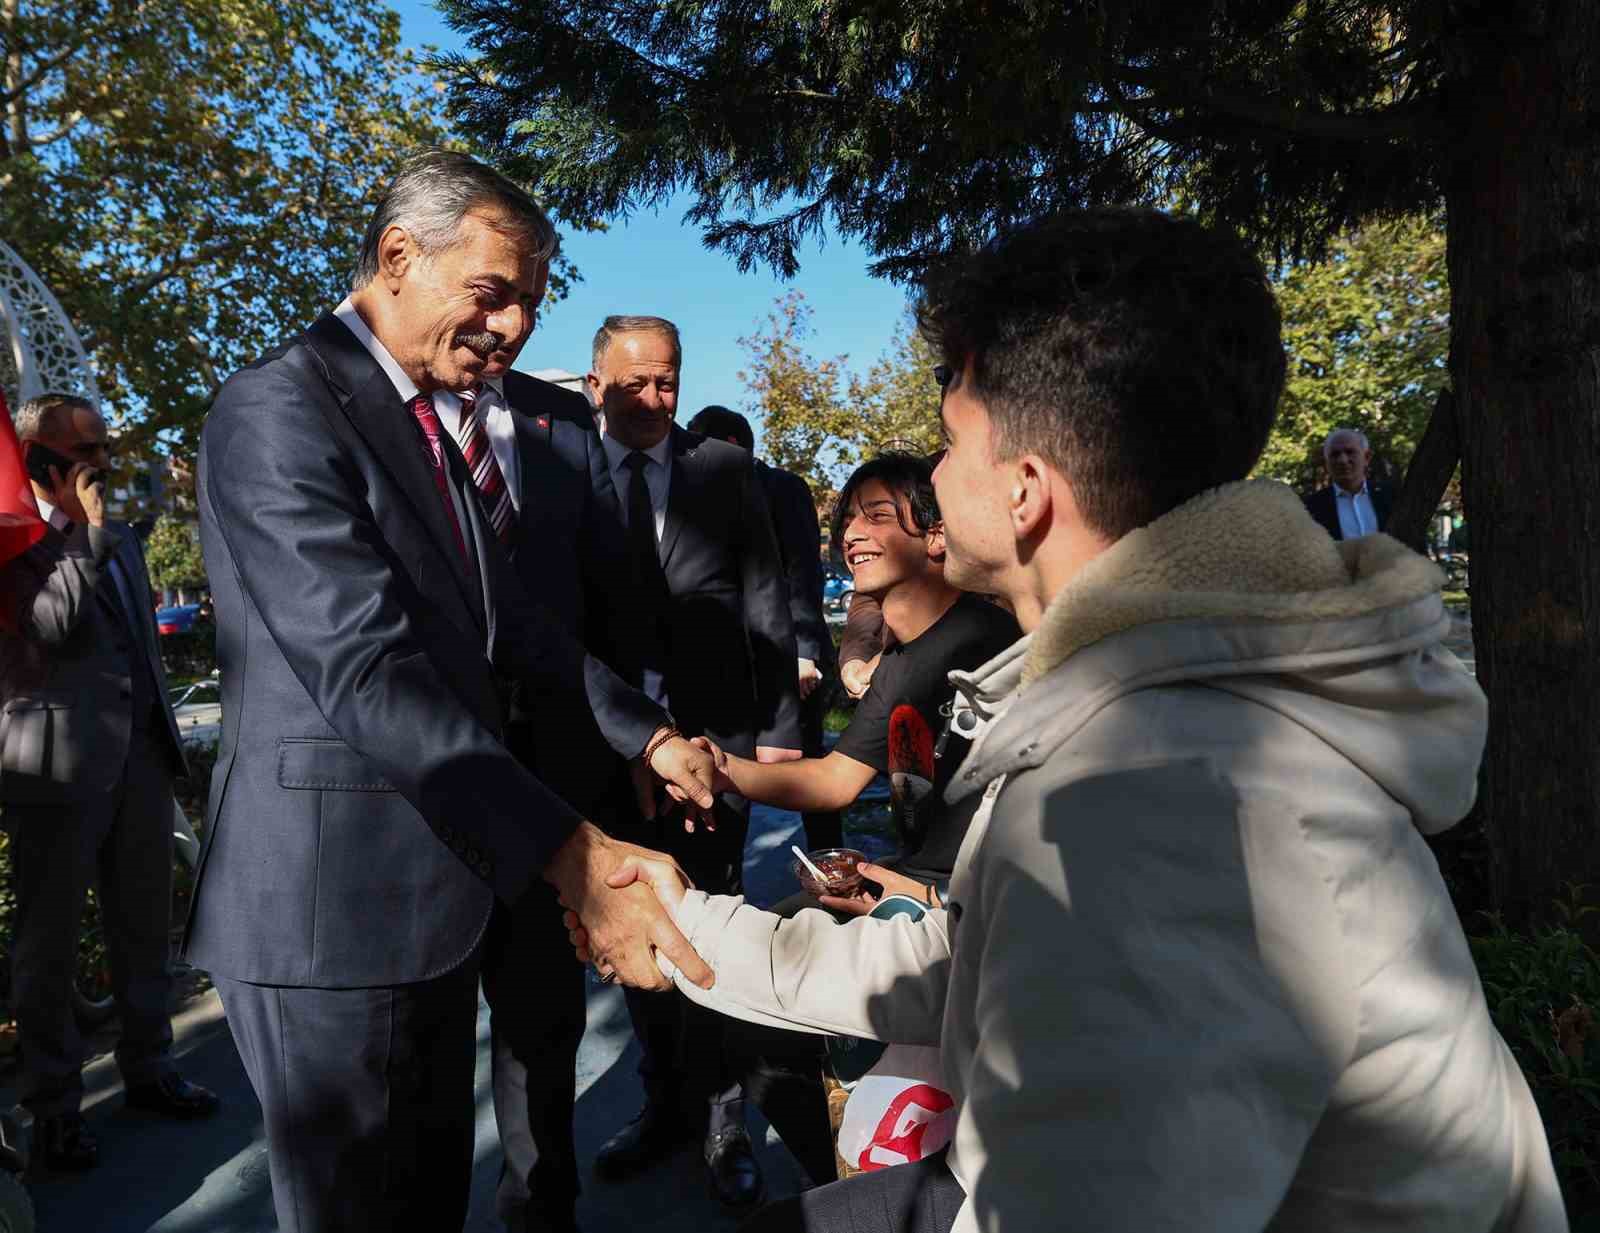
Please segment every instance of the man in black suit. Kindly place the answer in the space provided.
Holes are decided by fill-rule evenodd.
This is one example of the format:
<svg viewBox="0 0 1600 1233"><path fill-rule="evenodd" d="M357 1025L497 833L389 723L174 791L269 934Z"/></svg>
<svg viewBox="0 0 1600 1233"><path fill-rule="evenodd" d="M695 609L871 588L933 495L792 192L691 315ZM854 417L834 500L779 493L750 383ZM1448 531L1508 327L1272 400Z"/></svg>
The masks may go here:
<svg viewBox="0 0 1600 1233"><path fill-rule="evenodd" d="M1372 452L1367 439L1359 430L1340 428L1329 434L1323 447L1331 483L1303 500L1308 512L1336 540L1353 539L1385 529L1393 497L1385 486L1367 481Z"/></svg>
<svg viewBox="0 0 1600 1233"><path fill-rule="evenodd" d="M461 155L436 151L410 161L383 193L364 238L351 297L298 338L228 379L204 426L198 480L202 537L215 597L225 716L186 946L189 959L213 974L264 1116L278 1226L287 1233L434 1232L462 1227L472 1160L474 1031L480 958L496 900L516 914L548 885L604 920L602 949L624 982L662 988L654 947L710 976L648 891L631 897L603 885L632 848L601 833L520 764L503 743L502 681L514 679L534 703L583 695L617 757L639 760L706 808L709 769L660 708L589 656L527 595L506 555L502 511L480 500L464 457L439 419L456 393L503 374L531 327L556 241L547 219L517 187Z"/></svg>
<svg viewBox="0 0 1600 1233"><path fill-rule="evenodd" d="M588 383L600 412L602 449L593 459L595 533L587 558L594 598L588 605L586 645L672 712L685 733L705 735L724 749L766 761L800 757L795 635L768 504L748 452L674 426L682 353L675 325L658 317L609 317L596 334ZM761 1182L746 1130L741 1086L725 1072L718 1019L685 1001L629 991L629 1007L643 1052L644 1112L602 1148L596 1168L604 1176L619 1176L659 1158L704 1116L706 1164L715 1190L729 1204L744 1205L759 1198ZM687 829L674 818L636 824L625 832L674 855L698 887L716 892L737 891L741 881L749 802L731 795L718 799L714 828Z"/></svg>
<svg viewBox="0 0 1600 1233"><path fill-rule="evenodd" d="M823 611L824 574L820 549L821 535L814 498L804 478L756 458L755 468L770 507L787 586L798 655L797 687L801 703L802 750L806 758L822 757L826 752L823 736L827 705L833 691L824 682L834 673L834 645ZM707 405L689 421L688 430L736 445L754 455L754 433L746 416L721 405ZM842 845L842 817L837 811L804 813L803 822L808 847L813 851Z"/></svg>
<svg viewBox="0 0 1600 1233"><path fill-rule="evenodd" d="M573 1207L580 1188L573 1135L576 1059L587 1018L583 970L570 952L553 892L527 895L515 910L498 903L483 945L482 985L491 1007L492 1096L504 1159L496 1203L509 1229L528 1233L575 1229ZM601 448L591 408L582 396L517 371L483 381L479 397L454 400L443 416L492 511L502 482L514 515L508 541L520 579L562 629L577 640L583 637L584 603L581 569L590 503L589 454ZM618 819L616 759L582 696L532 695L512 685L505 734L507 747L546 785L586 817L610 829ZM483 454L486 445L495 462L492 470Z"/></svg>
<svg viewBox="0 0 1600 1233"><path fill-rule="evenodd" d="M5 604L17 617L18 637L7 638L4 707L0 717L0 797L10 838L17 904L11 952L11 1000L21 1043L20 1099L36 1118L36 1156L50 1167L78 1170L97 1164L97 1145L80 1114L84 1045L74 1021L72 992L81 914L87 887L97 884L122 1035L116 1050L129 1105L179 1117L206 1116L219 1106L215 1094L180 1077L172 1059L169 1013L174 777L187 773L152 619L153 599L139 540L127 526L104 518L101 477L108 464L108 428L92 404L80 398L55 393L27 400L16 412L17 434L34 466L33 492L49 527L43 539L6 569Z"/></svg>

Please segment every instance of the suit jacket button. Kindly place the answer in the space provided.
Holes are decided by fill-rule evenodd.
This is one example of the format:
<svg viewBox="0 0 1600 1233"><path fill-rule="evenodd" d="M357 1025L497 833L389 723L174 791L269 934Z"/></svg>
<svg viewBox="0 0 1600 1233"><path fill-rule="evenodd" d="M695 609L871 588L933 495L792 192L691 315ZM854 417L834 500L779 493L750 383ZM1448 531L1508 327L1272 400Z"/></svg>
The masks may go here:
<svg viewBox="0 0 1600 1233"><path fill-rule="evenodd" d="M480 855L477 849L469 846L466 851L466 860L469 865L477 865L480 860Z"/></svg>
<svg viewBox="0 0 1600 1233"><path fill-rule="evenodd" d="M478 865L478 872L483 878L488 879L491 875L492 871L492 867L489 862L485 861Z"/></svg>

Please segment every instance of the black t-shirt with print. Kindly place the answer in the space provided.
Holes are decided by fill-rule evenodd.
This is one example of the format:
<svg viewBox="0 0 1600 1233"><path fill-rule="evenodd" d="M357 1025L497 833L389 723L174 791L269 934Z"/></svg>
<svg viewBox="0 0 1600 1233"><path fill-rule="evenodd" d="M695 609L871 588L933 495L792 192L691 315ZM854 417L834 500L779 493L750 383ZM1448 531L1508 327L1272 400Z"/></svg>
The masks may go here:
<svg viewBox="0 0 1600 1233"><path fill-rule="evenodd" d="M968 749L968 742L952 732L939 758L933 754L946 723L945 709L956 693L946 677L951 670L973 670L1015 642L1021 636L1016 621L1006 610L975 595L964 595L920 637L885 648L868 690L834 748L841 753L890 776L894 816L902 850L893 866L911 876L920 875L942 881L948 878L978 802L976 795L953 807L944 802L945 790Z"/></svg>

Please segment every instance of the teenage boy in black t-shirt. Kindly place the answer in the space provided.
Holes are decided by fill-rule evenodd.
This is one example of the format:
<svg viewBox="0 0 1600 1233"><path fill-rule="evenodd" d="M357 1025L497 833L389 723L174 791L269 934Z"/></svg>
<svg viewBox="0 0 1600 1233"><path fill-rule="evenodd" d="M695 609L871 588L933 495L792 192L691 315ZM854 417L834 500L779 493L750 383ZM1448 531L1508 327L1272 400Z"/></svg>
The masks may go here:
<svg viewBox="0 0 1600 1233"><path fill-rule="evenodd" d="M849 478L838 501L832 527L833 547L852 571L858 592L879 599L890 640L850 724L832 752L821 758L766 765L728 755L719 792L730 788L753 800L799 811L842 809L880 773L889 774L902 853L884 865L864 864L861 872L885 894L908 894L929 905L939 905L977 801L952 808L943 802L944 789L967 751L966 741L953 734L940 746L948 706L955 694L946 674L978 667L1021 637L1016 621L1005 609L951 587L943 576L944 544L928 461L909 454L886 454L862 466ZM723 1042L747 1090L815 1183L833 1178L834 1153L821 1077L820 1037L729 1020ZM819 904L839 914L865 914L877 903L877 897L811 899L799 893L773 910L786 913Z"/></svg>
<svg viewBox="0 0 1600 1233"><path fill-rule="evenodd" d="M890 453L866 463L849 478L838 501L832 527L833 545L851 571L858 591L878 598L890 639L869 688L833 751L823 757L768 765L728 755L723 773L726 787L756 801L802 812L839 809L854 801L879 773L889 773L902 852L890 864L863 866L864 875L890 893L904 893L937 904L976 805L970 801L953 808L944 804L944 790L967 748L958 737L939 742L954 689L947 680L950 670L972 670L1012 644L1021 634L1013 617L998 606L949 586L943 574L944 545L928 462L913 455ZM868 912L876 899L840 900L824 897L821 903L841 911Z"/></svg>

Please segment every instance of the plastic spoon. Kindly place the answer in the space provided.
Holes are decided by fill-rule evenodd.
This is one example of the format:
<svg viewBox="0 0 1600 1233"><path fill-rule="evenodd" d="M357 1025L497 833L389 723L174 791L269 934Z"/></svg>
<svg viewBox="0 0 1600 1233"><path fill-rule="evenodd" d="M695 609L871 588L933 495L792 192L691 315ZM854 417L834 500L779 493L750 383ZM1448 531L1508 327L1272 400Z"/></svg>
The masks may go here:
<svg viewBox="0 0 1600 1233"><path fill-rule="evenodd" d="M816 879L819 885L828 885L833 880L816 866L797 845L791 845L791 849L796 857Z"/></svg>

